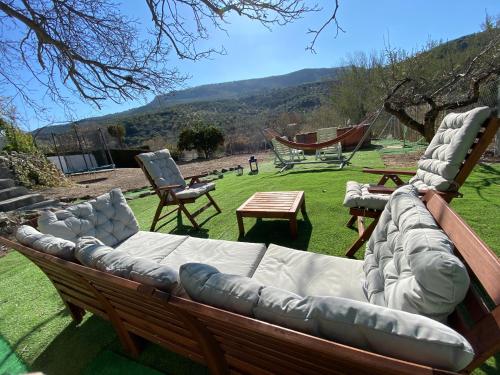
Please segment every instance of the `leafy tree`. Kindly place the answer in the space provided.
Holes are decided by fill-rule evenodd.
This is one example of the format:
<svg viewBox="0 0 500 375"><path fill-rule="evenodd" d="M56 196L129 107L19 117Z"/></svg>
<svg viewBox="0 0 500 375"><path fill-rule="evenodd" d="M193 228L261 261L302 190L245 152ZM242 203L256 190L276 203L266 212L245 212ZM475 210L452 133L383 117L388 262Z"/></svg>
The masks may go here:
<svg viewBox="0 0 500 375"><path fill-rule="evenodd" d="M116 0L0 0L0 49L3 58L0 67L0 83L15 90L25 103L40 109L28 88L33 87L32 80L38 82L55 102L65 105L70 104L65 90L69 89L74 95L97 106L105 99L121 102L148 93L158 94L175 88L187 78L174 67L165 63L173 52L179 59L198 60L207 57L214 53L225 53L224 47L200 49L213 31L226 29L228 14L236 14L268 27L285 25L300 19L305 13L321 10L315 5L307 5L308 0L191 0L143 0L142 4L148 11L151 23L146 34L138 30L138 21L124 14L120 3ZM335 0L333 9L327 21L316 30L309 30L313 39L309 47L312 51L316 39L326 26L332 23L340 30L337 20L338 0Z"/></svg>
<svg viewBox="0 0 500 375"><path fill-rule="evenodd" d="M123 148L123 141L126 134L126 130L124 126L122 125L109 125L107 128L108 133L113 137L117 138L119 142L121 148Z"/></svg>
<svg viewBox="0 0 500 375"><path fill-rule="evenodd" d="M9 122L5 119L0 118L0 131L3 135L5 140L4 150L9 152L13 151L32 154L38 151L37 150L32 137L31 134L24 132L15 125Z"/></svg>
<svg viewBox="0 0 500 375"><path fill-rule="evenodd" d="M189 127L182 130L179 137L178 146L178 150L188 150L195 149L200 152L204 153L206 159L210 158L218 147L224 143L224 135L220 129L212 125L198 125L194 127Z"/></svg>

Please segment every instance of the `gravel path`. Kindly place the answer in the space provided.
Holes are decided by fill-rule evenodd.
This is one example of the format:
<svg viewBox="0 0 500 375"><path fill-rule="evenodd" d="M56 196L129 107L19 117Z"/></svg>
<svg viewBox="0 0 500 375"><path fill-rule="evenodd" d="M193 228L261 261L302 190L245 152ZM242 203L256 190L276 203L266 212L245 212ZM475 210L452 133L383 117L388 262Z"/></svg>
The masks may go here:
<svg viewBox="0 0 500 375"><path fill-rule="evenodd" d="M89 199L105 193L114 188L120 187L124 192L149 187L149 183L140 168L121 168L114 171L97 173L92 175L88 174L77 176L72 176L71 179L75 184L71 187L50 188L39 191L48 199L58 199L66 201L77 199ZM223 168L236 167L239 163L247 170L249 154L230 156L204 161L191 162L179 165L182 175L187 176L212 171L216 169L220 171ZM271 153L261 153L255 155L259 161L267 161L272 157Z"/></svg>

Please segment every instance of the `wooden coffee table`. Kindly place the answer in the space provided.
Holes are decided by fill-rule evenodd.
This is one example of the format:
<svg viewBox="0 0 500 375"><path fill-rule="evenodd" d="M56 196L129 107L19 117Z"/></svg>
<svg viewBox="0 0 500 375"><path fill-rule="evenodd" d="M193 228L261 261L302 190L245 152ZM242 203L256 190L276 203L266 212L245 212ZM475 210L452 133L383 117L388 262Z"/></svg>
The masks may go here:
<svg viewBox="0 0 500 375"><path fill-rule="evenodd" d="M299 208L304 216L306 214L305 207L305 197L303 191L284 191L282 192L258 192L253 195L237 209L236 213L240 236L244 235L243 217L266 218L271 218L288 219L290 223L290 228L291 236L294 240L297 236L297 216Z"/></svg>

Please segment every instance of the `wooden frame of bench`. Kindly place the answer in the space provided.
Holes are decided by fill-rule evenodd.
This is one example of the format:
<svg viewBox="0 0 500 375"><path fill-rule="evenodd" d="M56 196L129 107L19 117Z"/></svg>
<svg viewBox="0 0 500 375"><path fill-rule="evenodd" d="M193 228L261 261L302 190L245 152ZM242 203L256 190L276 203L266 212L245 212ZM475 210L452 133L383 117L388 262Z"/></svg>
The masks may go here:
<svg viewBox="0 0 500 375"><path fill-rule="evenodd" d="M479 160L495 136L500 126L500 120L497 116L496 110L491 115L482 125L473 144L469 150L466 157L462 163L459 171L454 181L451 191L439 192L448 203L454 198L461 195L458 191L468 177ZM357 222L358 232L358 238L351 246L346 253L346 257L354 258L355 253L366 243L374 229L383 210L368 209L357 207L348 209L351 217L345 226L352 228L355 222ZM375 194L391 194L396 188L385 187L386 182L391 181L398 187L407 184L398 176L414 176L416 172L414 171L388 170L382 169L363 169L363 173L382 175L377 185L371 186L368 191ZM365 228L365 217L373 219L369 226ZM420 193L425 195L425 190Z"/></svg>
<svg viewBox="0 0 500 375"><path fill-rule="evenodd" d="M37 265L47 276L55 287L76 323L80 323L86 310L110 321L126 351L134 358L140 353L136 338L140 337L207 366L212 374L265 374L278 373L323 374L356 373L387 374L451 374L445 371L377 354L313 336L168 294L148 286L99 271L43 253L7 239L0 237L0 243L23 254ZM468 373L500 350L500 260L472 230L447 204L438 194L429 190L422 199L436 221L455 244L457 254L467 266L473 284L461 306L450 317L451 325L470 342L476 353L472 362L463 372Z"/></svg>
<svg viewBox="0 0 500 375"><path fill-rule="evenodd" d="M171 214L183 212L189 220L195 229L199 229L199 225L195 219L196 217L211 206L213 206L219 214L221 210L211 195L207 192L196 198L180 198L176 196L175 189L183 186L177 185L157 186L154 180L151 176L138 156L134 156L136 161L144 173L160 200L151 224L150 231L154 231L157 223ZM187 209L185 204L194 202L203 195L205 195L209 201L207 204L191 214ZM208 176L208 173L184 177L185 180L190 180L188 186L201 182L199 178ZM165 206L176 206L178 207L162 215L162 211Z"/></svg>

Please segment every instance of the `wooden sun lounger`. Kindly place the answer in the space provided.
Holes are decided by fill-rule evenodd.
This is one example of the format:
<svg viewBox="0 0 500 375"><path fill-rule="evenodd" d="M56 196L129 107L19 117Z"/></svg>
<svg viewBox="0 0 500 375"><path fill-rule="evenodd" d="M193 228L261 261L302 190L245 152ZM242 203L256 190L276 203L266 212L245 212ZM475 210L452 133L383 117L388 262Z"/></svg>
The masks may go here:
<svg viewBox="0 0 500 375"><path fill-rule="evenodd" d="M87 311L110 321L126 351L134 358L140 353L136 338L141 337L174 352L207 366L212 374L289 374L293 373L310 374L449 374L448 372L384 356L331 341L312 336L165 293L154 288L92 269L37 251L13 241L0 237L0 243L17 250L34 262L48 276L77 324ZM500 263L498 258L457 214L446 203L438 194L429 190L422 199L434 218L455 244L456 251L468 268L473 283L462 305L451 317L452 326L468 339L476 353L474 360L463 372L468 372L479 366L488 358L500 350Z"/></svg>

